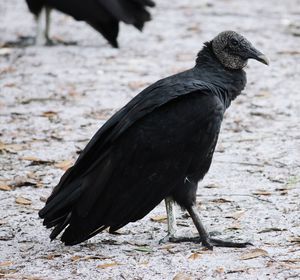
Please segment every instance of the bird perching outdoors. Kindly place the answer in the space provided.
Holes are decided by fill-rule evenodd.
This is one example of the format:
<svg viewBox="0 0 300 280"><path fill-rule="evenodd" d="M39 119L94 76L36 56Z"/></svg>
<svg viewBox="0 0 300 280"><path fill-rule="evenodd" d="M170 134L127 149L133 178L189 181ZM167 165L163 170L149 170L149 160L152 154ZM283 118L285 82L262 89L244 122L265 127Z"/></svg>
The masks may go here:
<svg viewBox="0 0 300 280"><path fill-rule="evenodd" d="M249 59L254 59L268 65L268 59L245 38L234 31L225 31L216 36L212 41L207 42L198 54L194 68L158 81L145 89L114 115L101 127L82 152L73 167L66 171L48 199L45 206L38 214L44 219L44 225L48 228L54 227L49 238L54 239L63 231L61 239L66 245L74 245L86 240L107 228L110 232L114 232L129 223L141 219L163 200L166 199L169 222L169 236L171 241L179 241L190 240L187 238L175 239L173 226L175 221L172 215L172 201L176 202L189 213L199 233L199 237L192 239L211 249L215 246L232 247L244 247L250 243L239 243L211 238L201 222L195 207L197 184L209 170L217 141L224 113L234 99L239 95L246 85L246 75L243 69Z"/></svg>
<svg viewBox="0 0 300 280"><path fill-rule="evenodd" d="M84 21L100 33L114 47L118 47L117 39L119 31L119 22L121 21L127 24L131 24L141 31L145 23L146 22L151 20L151 16L146 7L154 7L155 3L151 0L69 0L26 0L29 10L36 16L37 26L36 45L43 45L51 42L49 35L50 21L50 13L51 9L56 9L71 16L78 21Z"/></svg>

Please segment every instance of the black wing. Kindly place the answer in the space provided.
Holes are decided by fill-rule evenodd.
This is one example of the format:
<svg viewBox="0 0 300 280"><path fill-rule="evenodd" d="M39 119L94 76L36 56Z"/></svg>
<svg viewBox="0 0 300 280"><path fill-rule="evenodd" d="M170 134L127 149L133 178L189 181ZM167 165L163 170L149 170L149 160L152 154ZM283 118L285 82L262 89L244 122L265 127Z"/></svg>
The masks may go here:
<svg viewBox="0 0 300 280"><path fill-rule="evenodd" d="M213 85L205 82L192 80L181 83L172 84L172 80L166 79L162 79L144 90L134 98L125 106L108 120L97 132L92 138L80 155L73 167L67 171L54 191L59 190L61 185L68 183L78 177L78 174L84 176L98 164L109 151L113 142L125 131L138 120L142 118L156 109L172 100L190 93L197 91L201 92L203 94L210 94L221 91L220 89ZM89 161L89 165L85 164Z"/></svg>
<svg viewBox="0 0 300 280"><path fill-rule="evenodd" d="M174 187L179 181L184 179L189 169L195 145L195 139L199 139L197 144L208 149L207 143L213 141L207 132L214 121L216 113L219 121L219 112L222 105L220 101L212 92L213 88L210 84L192 81L173 85L168 84L168 80L162 80L142 92L109 120L95 135L80 156L75 164L63 177L49 198L45 207L40 212L40 216L45 218L44 223L48 227L56 226L51 236L52 239L69 224L61 239L67 244L75 244L87 239L109 226L114 230L121 227L129 222L142 218L170 193ZM204 155L210 151L203 151Z"/></svg>

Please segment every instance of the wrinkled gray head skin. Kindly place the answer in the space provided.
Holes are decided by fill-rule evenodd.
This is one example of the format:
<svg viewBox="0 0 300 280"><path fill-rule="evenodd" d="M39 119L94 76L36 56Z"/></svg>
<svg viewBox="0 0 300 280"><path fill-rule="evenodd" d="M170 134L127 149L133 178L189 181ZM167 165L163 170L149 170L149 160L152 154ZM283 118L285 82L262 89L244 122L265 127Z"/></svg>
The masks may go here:
<svg viewBox="0 0 300 280"><path fill-rule="evenodd" d="M241 35L236 32L232 31L224 31L217 35L212 41L212 45L213 51L216 56L219 60L226 68L233 69L240 69L244 68L247 64L248 59L255 59L267 65L270 64L266 56L252 46L252 44L245 38Z"/></svg>

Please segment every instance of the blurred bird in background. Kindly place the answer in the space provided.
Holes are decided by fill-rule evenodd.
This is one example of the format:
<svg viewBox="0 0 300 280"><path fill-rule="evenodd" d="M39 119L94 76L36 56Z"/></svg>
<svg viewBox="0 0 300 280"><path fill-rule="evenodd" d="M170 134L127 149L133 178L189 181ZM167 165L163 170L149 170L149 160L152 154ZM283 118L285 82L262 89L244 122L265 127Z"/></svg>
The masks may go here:
<svg viewBox="0 0 300 280"><path fill-rule="evenodd" d="M197 185L209 170L219 134L224 113L234 99L239 95L246 85L246 74L243 69L249 59L254 59L268 65L268 59L260 52L243 36L233 31L225 31L216 36L213 40L207 42L199 53L194 68L158 81L141 92L103 125L91 140L80 155L73 167L66 171L48 199L45 206L38 214L44 219L44 225L48 228L54 228L49 238L54 239L63 231L61 239L66 245L74 245L86 240L107 228L110 232L114 232L129 223L141 219L163 200L167 198L167 211L169 223L169 236L171 241L185 241L189 238L175 238L175 222L172 209L172 201L176 202L189 213L199 233L195 240L210 249L214 246L235 247L244 247L250 243L239 243L211 238L201 222L195 206Z"/></svg>
<svg viewBox="0 0 300 280"><path fill-rule="evenodd" d="M118 43L117 39L119 31L119 21L132 25L141 31L143 29L145 22L150 21L152 17L146 7L154 7L155 3L151 0L26 0L29 9L35 16L37 23L36 45L41 45L52 43L49 36L50 22L50 13L51 9L55 9L71 16L78 21L84 21L96 30L114 47L118 48Z"/></svg>

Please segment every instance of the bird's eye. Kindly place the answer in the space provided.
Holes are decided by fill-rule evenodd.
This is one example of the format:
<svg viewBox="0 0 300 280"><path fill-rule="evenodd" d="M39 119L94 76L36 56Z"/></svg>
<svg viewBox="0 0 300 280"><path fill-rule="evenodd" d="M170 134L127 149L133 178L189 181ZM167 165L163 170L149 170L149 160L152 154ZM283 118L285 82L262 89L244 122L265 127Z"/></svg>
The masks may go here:
<svg viewBox="0 0 300 280"><path fill-rule="evenodd" d="M238 41L237 40L233 38L233 39L230 40L231 45L236 46L238 45Z"/></svg>

